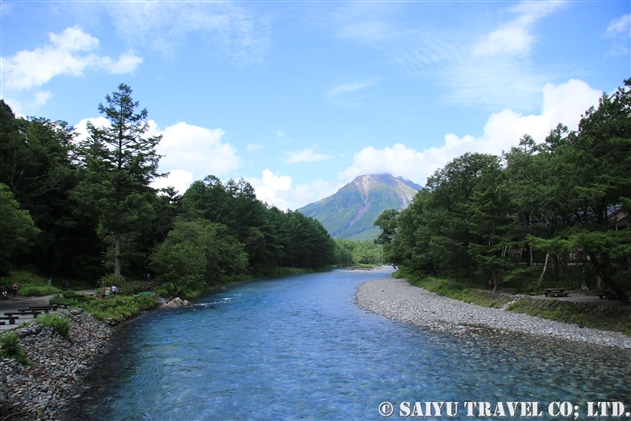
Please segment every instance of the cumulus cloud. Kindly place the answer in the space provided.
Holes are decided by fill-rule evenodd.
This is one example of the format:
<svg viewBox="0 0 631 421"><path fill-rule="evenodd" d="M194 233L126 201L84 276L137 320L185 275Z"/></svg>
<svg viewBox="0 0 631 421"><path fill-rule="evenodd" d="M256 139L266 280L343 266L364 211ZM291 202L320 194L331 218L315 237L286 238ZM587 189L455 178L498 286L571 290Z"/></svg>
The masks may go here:
<svg viewBox="0 0 631 421"><path fill-rule="evenodd" d="M294 210L313 202L319 200L336 192L342 185L341 183L331 182L327 182L320 180L300 185L293 187L293 182L290 176L283 175L283 176L276 175L267 168L262 173L262 178L248 177L245 178L254 188L258 199L269 204L277 207L282 210L290 209Z"/></svg>
<svg viewBox="0 0 631 421"><path fill-rule="evenodd" d="M81 77L86 69L103 69L111 73L119 74L132 72L139 66L143 59L130 52L121 55L117 62L106 56L100 56L94 52L99 48L99 40L87 33L77 26L66 28L60 34L49 33L50 43L31 51L25 50L18 52L13 57L2 58L4 89L16 91L39 87L50 81L53 77L66 74Z"/></svg>
<svg viewBox="0 0 631 421"><path fill-rule="evenodd" d="M164 172L183 168L192 173L195 179L201 179L208 175L214 175L220 177L229 173L239 167L241 162L237 155L236 150L231 144L221 142L221 139L225 133L220 129L210 129L181 122L156 132L164 137L158 146L157 150L160 155L164 155L160 162L160 171Z"/></svg>
<svg viewBox="0 0 631 421"><path fill-rule="evenodd" d="M171 186L175 188L180 194L183 194L194 180L194 177L192 173L188 171L180 169L174 169L169 172L168 176L156 179L151 185L155 189L165 188Z"/></svg>
<svg viewBox="0 0 631 421"><path fill-rule="evenodd" d="M208 175L225 176L240 166L241 162L234 147L227 143L222 142L221 139L225 133L220 129L210 129L181 122L167 127L162 131L154 121L149 121L150 128L146 136L162 136L162 140L157 147L158 154L162 155L159 166L158 171L162 173L170 173L168 177L156 180L154 187L159 188L171 185L177 188L180 193L184 193L192 181L202 179ZM77 134L77 141L87 138L86 122L90 121L95 127L109 127L109 121L103 117L84 119L74 127Z"/></svg>
<svg viewBox="0 0 631 421"><path fill-rule="evenodd" d="M303 162L314 162L323 161L331 158L331 156L324 154L316 152L314 148L309 148L296 151L284 151L286 157L285 162L289 164L293 164Z"/></svg>
<svg viewBox="0 0 631 421"><path fill-rule="evenodd" d="M561 122L573 130L577 129L580 116L591 106L597 104L602 92L593 89L583 81L571 79L567 82L559 85L549 84L544 87L541 113L536 115L523 115L508 109L490 115L484 127L482 136L478 137L468 135L461 138L451 133L446 135L441 146L418 151L405 145L398 143L393 146L380 149L369 147L363 149L354 156L353 165L338 174L340 179L347 182L359 175L373 173L389 173L395 176L400 176L423 185L427 177L453 159L467 152L489 153L498 155L519 144L519 139L525 134L529 134L537 141L543 141L549 132Z"/></svg>

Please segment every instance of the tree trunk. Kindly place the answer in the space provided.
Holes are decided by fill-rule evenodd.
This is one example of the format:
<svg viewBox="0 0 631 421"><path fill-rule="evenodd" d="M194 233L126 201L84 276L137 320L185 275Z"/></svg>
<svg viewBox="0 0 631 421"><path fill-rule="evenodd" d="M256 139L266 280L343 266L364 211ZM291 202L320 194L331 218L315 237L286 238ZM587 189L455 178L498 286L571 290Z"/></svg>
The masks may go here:
<svg viewBox="0 0 631 421"><path fill-rule="evenodd" d="M619 298L622 303L629 303L629 300L622 288L619 287L615 281L611 278L607 269L607 265L603 264L601 260L602 253L600 250L597 257L593 252L590 252L590 256L592 263L596 269L598 273L598 277L599 281L601 281L615 292L616 292Z"/></svg>
<svg viewBox="0 0 631 421"><path fill-rule="evenodd" d="M114 276L121 276L121 241L122 235L120 227L121 220L121 216L120 212L117 212L116 219L117 224L117 228L115 232L115 255Z"/></svg>
<svg viewBox="0 0 631 421"><path fill-rule="evenodd" d="M585 246L583 249L582 262L583 262L581 274L582 287L580 288L584 291L588 291L588 288L586 284L586 278L587 258L587 254Z"/></svg>
<svg viewBox="0 0 631 421"><path fill-rule="evenodd" d="M539 287L541 287L543 282L544 276L548 265L549 257L549 253L547 253L543 269L539 279Z"/></svg>
<svg viewBox="0 0 631 421"><path fill-rule="evenodd" d="M491 269L492 273L492 277L494 286L493 291L495 293L497 293L498 288L497 273L495 266L494 264Z"/></svg>

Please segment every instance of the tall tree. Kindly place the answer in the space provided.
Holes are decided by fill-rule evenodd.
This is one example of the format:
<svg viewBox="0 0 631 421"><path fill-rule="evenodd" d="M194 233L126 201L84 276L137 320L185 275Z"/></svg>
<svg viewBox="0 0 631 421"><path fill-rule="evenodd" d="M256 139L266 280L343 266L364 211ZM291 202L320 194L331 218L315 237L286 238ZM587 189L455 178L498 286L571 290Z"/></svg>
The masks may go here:
<svg viewBox="0 0 631 421"><path fill-rule="evenodd" d="M9 263L11 258L20 253L26 252L39 231L35 226L27 210L20 209L20 205L14 198L13 194L5 184L0 183L0 215L3 215L0 219L0 264L4 264Z"/></svg>
<svg viewBox="0 0 631 421"><path fill-rule="evenodd" d="M156 172L160 158L155 149L162 136L146 137L149 127L147 119L148 112L145 108L138 112L139 102L132 99L132 88L122 83L112 95L106 95L106 105L99 104L98 109L109 120L109 127L96 127L88 122L89 138L81 144L81 148L85 177L76 191L78 195L97 209L100 215L100 231L108 233L112 238L114 253L114 275L121 276L122 238L124 233L136 230L156 215L151 208L149 196L155 194L148 184L161 175Z"/></svg>

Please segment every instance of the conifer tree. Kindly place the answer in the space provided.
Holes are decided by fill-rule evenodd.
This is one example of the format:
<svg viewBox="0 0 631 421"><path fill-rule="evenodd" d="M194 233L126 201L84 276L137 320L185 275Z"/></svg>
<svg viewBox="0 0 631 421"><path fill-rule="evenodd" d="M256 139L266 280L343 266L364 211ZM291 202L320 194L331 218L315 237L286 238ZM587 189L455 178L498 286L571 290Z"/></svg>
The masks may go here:
<svg viewBox="0 0 631 421"><path fill-rule="evenodd" d="M89 138L81 144L81 148L85 178L77 189L77 197L93 206L99 212L101 233L111 237L114 251L114 275L121 276L122 238L123 234L135 231L155 217L149 197L154 191L148 186L157 177L162 176L156 172L160 158L155 149L162 136L146 137L149 127L146 108L137 113L139 102L132 99L132 88L122 83L112 95L106 95L106 105L99 104L98 110L109 120L109 127L96 127L88 122Z"/></svg>

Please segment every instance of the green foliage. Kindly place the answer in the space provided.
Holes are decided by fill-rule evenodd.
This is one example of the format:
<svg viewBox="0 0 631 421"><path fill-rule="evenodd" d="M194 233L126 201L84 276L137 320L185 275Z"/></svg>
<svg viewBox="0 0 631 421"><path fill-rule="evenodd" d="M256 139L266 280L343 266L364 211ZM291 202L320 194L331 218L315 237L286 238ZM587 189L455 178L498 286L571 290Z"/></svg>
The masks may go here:
<svg viewBox="0 0 631 421"><path fill-rule="evenodd" d="M51 327L58 333L63 337L66 338L68 333L70 329L70 322L67 316L61 316L54 314L45 314L37 317L37 323L43 327Z"/></svg>
<svg viewBox="0 0 631 421"><path fill-rule="evenodd" d="M149 256L156 245L166 240L178 217L188 222L200 219L224 226L221 237L226 246L215 250L221 263L211 282L193 282L196 286L189 292L197 294L204 292L209 285L235 278L269 276L282 267L315 269L333 264L335 248L332 238L320 223L297 212L283 212L258 200L251 185L244 180L222 182L213 176L194 182L182 197L172 187L156 190L149 186L157 176L158 155L155 150L160 138L147 136L148 123L146 110L140 110L129 86L122 84L98 108L111 124L104 128L88 125L89 138L78 144L70 126L61 121L55 122L42 118L17 119L8 106L0 99L0 183L9 187L0 187L0 224L7 223L0 230L0 265L10 270L32 266L34 270L54 279L57 287L62 277L70 282L62 284L72 289L93 287L103 270L137 280L148 271ZM141 284L108 280L107 284L119 286L124 295L137 293L145 288ZM47 288L22 289L29 283L19 281L20 291L38 295L58 292ZM168 280L167 273L162 290L174 292L180 287ZM152 268L154 279L163 275Z"/></svg>
<svg viewBox="0 0 631 421"><path fill-rule="evenodd" d="M160 156L154 151L162 137L145 137L149 127L146 109L136 112L139 103L131 98L132 89L128 86L122 83L112 95L106 95L107 105L99 104L98 110L108 119L110 126L106 128L98 128L88 122L89 138L80 144L82 167L85 177L75 190L74 197L99 215L99 231L102 238L109 237L113 252L111 256L114 263L113 274L121 275L123 255L122 245L123 235L139 238L143 232L150 230L150 224L156 216L151 201L153 192L149 186L153 179L159 176L157 169Z"/></svg>
<svg viewBox="0 0 631 421"><path fill-rule="evenodd" d="M154 308L157 304L157 297L154 295L142 295L138 296L120 295L112 295L103 298L99 298L84 294L71 291L65 291L62 296L58 296L51 299L51 303L67 304L73 307L80 307L86 312L105 322L121 322L135 316L141 312Z"/></svg>
<svg viewBox="0 0 631 421"><path fill-rule="evenodd" d="M8 292L11 292L13 282L17 282L19 286L18 294L25 296L36 296L36 297L56 294L62 291L58 288L47 285L47 281L42 277L30 271L22 270L20 271L13 271L11 278L0 278L3 280L2 285L4 285Z"/></svg>
<svg viewBox="0 0 631 421"><path fill-rule="evenodd" d="M347 239L338 238L335 239L336 251L335 253L337 265L343 267L362 265L378 265L383 263L384 259L382 247L371 240L355 241Z"/></svg>
<svg viewBox="0 0 631 421"><path fill-rule="evenodd" d="M586 303L579 303L557 300L526 300L517 301L509 306L506 310L515 312L528 314L549 319L568 323L577 324L581 326L603 330L619 331L631 337L631 315L628 310L621 309L614 307L593 305Z"/></svg>
<svg viewBox="0 0 631 421"><path fill-rule="evenodd" d="M628 225L631 218L631 130L631 78L611 96L603 95L597 108L592 108L585 113L575 133L560 124L540 144L526 134L504 157L467 153L455 159L429 177L424 190L418 193L410 206L397 215L393 213L382 214L378 224L382 230L380 240L389 261L404 268L407 275L421 277L431 275L486 287L490 281L496 291L499 287L530 291L540 290L544 283L558 286L567 283L589 284L595 273L603 283L600 287L616 291L626 302L625 288L631 281L631 231Z"/></svg>
<svg viewBox="0 0 631 421"><path fill-rule="evenodd" d="M160 280L172 286L173 294L177 295L183 293L187 296L192 297L201 294L214 285L226 282L227 278L243 271L248 265L247 255L244 250L244 246L228 234L226 226L210 222L204 219L198 219L191 221L177 220L174 228L168 235L166 241L161 244L157 245L151 257L151 267L161 274Z"/></svg>
<svg viewBox="0 0 631 421"><path fill-rule="evenodd" d="M5 358L12 358L24 365L33 365L22 348L20 348L19 343L20 340L18 335L14 332L6 332L0 336L0 354Z"/></svg>
<svg viewBox="0 0 631 421"><path fill-rule="evenodd" d="M19 291L20 294L26 296L38 297L57 294L61 292L61 289L51 286L45 286L23 285L25 286L20 286Z"/></svg>
<svg viewBox="0 0 631 421"><path fill-rule="evenodd" d="M481 290L473 286L442 279L431 277L419 278L410 283L416 286L421 287L429 291L434 292L440 295L474 304L481 306L499 308L511 301L513 296L506 294L499 294L488 291Z"/></svg>
<svg viewBox="0 0 631 421"><path fill-rule="evenodd" d="M41 276L31 271L25 270L16 270L11 272L11 277L2 280L8 285L12 284L13 282L17 282L20 286L20 290L23 285L43 286L47 286L47 281Z"/></svg>
<svg viewBox="0 0 631 421"><path fill-rule="evenodd" d="M18 254L27 252L33 241L40 231L34 224L29 214L28 210L20 209L20 204L14 199L14 195L5 184L0 183L0 215L3 215L0 219L0 262L6 263L14 256Z"/></svg>

